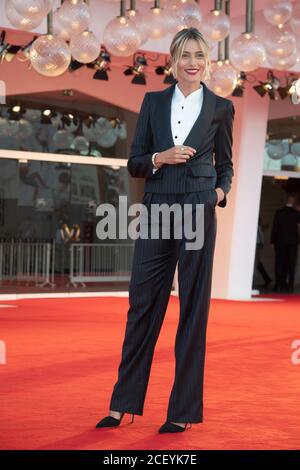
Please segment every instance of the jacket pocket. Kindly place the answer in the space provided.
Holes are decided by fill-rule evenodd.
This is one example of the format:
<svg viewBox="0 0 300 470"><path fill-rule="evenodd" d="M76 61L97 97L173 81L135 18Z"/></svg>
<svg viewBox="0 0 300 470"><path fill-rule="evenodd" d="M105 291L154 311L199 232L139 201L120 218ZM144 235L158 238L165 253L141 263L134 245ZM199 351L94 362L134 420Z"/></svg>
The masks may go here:
<svg viewBox="0 0 300 470"><path fill-rule="evenodd" d="M208 164L198 164L196 165L187 165L187 174L190 175L197 177L201 176L206 177L215 177L216 175L216 171L214 167L212 165Z"/></svg>
<svg viewBox="0 0 300 470"><path fill-rule="evenodd" d="M161 168L153 174L148 178L147 179L155 180L158 179L162 178L162 168Z"/></svg>

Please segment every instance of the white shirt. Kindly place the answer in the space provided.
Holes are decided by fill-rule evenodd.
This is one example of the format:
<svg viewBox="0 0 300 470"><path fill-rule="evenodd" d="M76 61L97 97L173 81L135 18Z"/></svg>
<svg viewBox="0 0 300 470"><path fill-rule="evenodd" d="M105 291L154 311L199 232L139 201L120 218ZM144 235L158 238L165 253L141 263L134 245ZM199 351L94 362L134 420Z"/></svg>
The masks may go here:
<svg viewBox="0 0 300 470"><path fill-rule="evenodd" d="M177 85L176 84L172 98L171 107L171 127L174 145L182 145L188 135L199 115L201 111L203 102L203 86L191 93L186 98ZM158 169L153 169L154 174Z"/></svg>

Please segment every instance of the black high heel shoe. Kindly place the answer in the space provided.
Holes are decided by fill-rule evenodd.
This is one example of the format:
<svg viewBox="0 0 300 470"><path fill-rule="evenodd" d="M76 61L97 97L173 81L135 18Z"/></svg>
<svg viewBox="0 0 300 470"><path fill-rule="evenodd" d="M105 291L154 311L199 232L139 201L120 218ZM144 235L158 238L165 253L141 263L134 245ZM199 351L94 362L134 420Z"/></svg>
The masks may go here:
<svg viewBox="0 0 300 470"><path fill-rule="evenodd" d="M183 432L187 429L189 429L193 426L192 425L191 423L185 423L185 426L183 427L170 422L166 422L160 427L158 432L161 433L172 433ZM190 425L188 428L187 425L190 424Z"/></svg>
<svg viewBox="0 0 300 470"><path fill-rule="evenodd" d="M125 413L123 412L120 417L119 419L113 417L109 415L110 416L107 416L101 420L96 424L96 428L111 427L115 427L119 426ZM134 421L134 414L132 414L132 418L130 423L131 425Z"/></svg>

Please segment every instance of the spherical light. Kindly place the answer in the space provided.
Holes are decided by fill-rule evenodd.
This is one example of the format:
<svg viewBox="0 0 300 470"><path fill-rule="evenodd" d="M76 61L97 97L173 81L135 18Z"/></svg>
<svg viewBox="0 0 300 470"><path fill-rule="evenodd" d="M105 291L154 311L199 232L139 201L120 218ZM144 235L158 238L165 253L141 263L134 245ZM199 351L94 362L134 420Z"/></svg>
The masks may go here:
<svg viewBox="0 0 300 470"><path fill-rule="evenodd" d="M25 113L24 114L24 118L27 120L31 122L36 122L40 121L41 116L41 112L40 110L30 109L26 109Z"/></svg>
<svg viewBox="0 0 300 470"><path fill-rule="evenodd" d="M291 151L293 155L298 156L300 157L300 142L294 142L291 146Z"/></svg>
<svg viewBox="0 0 300 470"><path fill-rule="evenodd" d="M193 0L176 0L178 6L174 11L181 25L184 25L184 27L194 27L199 29L201 25L202 21L202 13L197 3Z"/></svg>
<svg viewBox="0 0 300 470"><path fill-rule="evenodd" d="M166 16L163 9L159 8L152 8L143 16L142 21L142 27L146 32L149 38L154 39L159 39L165 36L168 31L166 25Z"/></svg>
<svg viewBox="0 0 300 470"><path fill-rule="evenodd" d="M238 73L236 69L227 61L218 61L213 63L210 70L211 75L209 80L206 80L208 87L216 94L223 97L227 97L231 95L237 84L238 77Z"/></svg>
<svg viewBox="0 0 300 470"><path fill-rule="evenodd" d="M92 142L96 142L98 137L97 133L94 126L92 124L90 127L83 122L82 125L82 132L84 136L88 141Z"/></svg>
<svg viewBox="0 0 300 470"><path fill-rule="evenodd" d="M290 25L292 29L295 34L300 35L300 3L298 3L298 4L294 6L293 14L291 19L290 21Z"/></svg>
<svg viewBox="0 0 300 470"><path fill-rule="evenodd" d="M269 62L272 67L278 70L288 70L294 66L298 61L299 63L299 53L297 48L296 47L290 56L280 57L269 56L268 59Z"/></svg>
<svg viewBox="0 0 300 470"><path fill-rule="evenodd" d="M30 58L33 68L39 73L45 76L52 77L58 76L64 73L69 67L71 60L71 54L69 48L63 39L57 37L52 35L43 35L36 39L32 45L30 51Z"/></svg>
<svg viewBox="0 0 300 470"><path fill-rule="evenodd" d="M117 140L117 137L114 131L114 129L111 129L111 130L103 134L97 141L97 142L101 147L106 148L110 148L114 146Z"/></svg>
<svg viewBox="0 0 300 470"><path fill-rule="evenodd" d="M205 16L201 26L201 31L204 35L204 36L212 41L221 41L227 37L230 31L230 20L228 16L222 10L218 10L211 11Z"/></svg>
<svg viewBox="0 0 300 470"><path fill-rule="evenodd" d="M69 34L79 33L89 29L90 25L90 10L88 5L82 0L65 0L58 12L58 19L63 29L69 32Z"/></svg>
<svg viewBox="0 0 300 470"><path fill-rule="evenodd" d="M73 148L80 152L88 152L89 148L89 141L83 136L76 136L73 142L72 147Z"/></svg>
<svg viewBox="0 0 300 470"><path fill-rule="evenodd" d="M88 31L83 32L78 34L72 35L70 42L70 50L73 58L81 63L89 63L95 60L99 56L100 50L100 44L97 38L92 32Z"/></svg>
<svg viewBox="0 0 300 470"><path fill-rule="evenodd" d="M296 156L290 153L289 153L284 156L283 157L281 161L281 169L284 170L289 171L293 171L297 169L297 166L298 160Z"/></svg>
<svg viewBox="0 0 300 470"><path fill-rule="evenodd" d="M62 124L62 117L63 117L61 112L55 112L55 113L51 118L51 125L56 128L58 129Z"/></svg>
<svg viewBox="0 0 300 470"><path fill-rule="evenodd" d="M131 56L139 47L141 43L141 38L139 33L133 21L128 18L121 16L119 16L110 21L106 26L104 30L103 37L103 41L105 46L110 53L117 56L125 56L123 57Z"/></svg>
<svg viewBox="0 0 300 470"><path fill-rule="evenodd" d="M19 14L33 19L39 17L39 18L43 17L48 14L51 10L53 6L53 0L10 0L10 2L15 9Z"/></svg>
<svg viewBox="0 0 300 470"><path fill-rule="evenodd" d="M280 160L286 154L286 150L284 145L282 141L278 140L273 140L271 141L270 141L268 146L267 149L267 153L269 157L273 160Z"/></svg>
<svg viewBox="0 0 300 470"><path fill-rule="evenodd" d="M120 140L125 140L127 137L127 127L125 122L120 124L115 128L115 133Z"/></svg>
<svg viewBox="0 0 300 470"><path fill-rule="evenodd" d="M268 56L278 57L282 57L289 56L294 50L297 45L296 36L288 25L285 25L281 28L274 26L266 31L265 37L263 42Z"/></svg>
<svg viewBox="0 0 300 470"><path fill-rule="evenodd" d="M108 119L104 117L101 117L97 119L95 123L95 129L97 133L98 137L111 130L112 128L112 126Z"/></svg>
<svg viewBox="0 0 300 470"><path fill-rule="evenodd" d="M166 32L175 33L179 31L185 27L182 23L180 18L175 15L177 7L178 9L179 4L179 0L166 0L160 2L161 8L163 12L164 21L165 27Z"/></svg>
<svg viewBox="0 0 300 470"><path fill-rule="evenodd" d="M59 10L61 9L58 9L54 11L53 16L53 32L55 36L59 36L60 37L66 41L69 41L70 39L70 34L68 30L67 30L61 25L60 21L60 17Z"/></svg>
<svg viewBox="0 0 300 470"><path fill-rule="evenodd" d="M23 138L27 138L33 133L33 129L32 124L25 119L21 118L19 122L18 123L18 137Z"/></svg>
<svg viewBox="0 0 300 470"><path fill-rule="evenodd" d="M149 35L148 36L148 31L144 28L143 27L143 15L137 10L127 10L127 15L134 23L139 33L141 38L141 42L140 45L144 44L148 39Z"/></svg>
<svg viewBox="0 0 300 470"><path fill-rule="evenodd" d="M254 33L243 33L236 38L235 38L231 45L230 58L232 65L238 70L247 72L255 70L262 66L262 65L266 59L266 53L265 48L261 42L258 38Z"/></svg>
<svg viewBox="0 0 300 470"><path fill-rule="evenodd" d="M57 149L70 149L74 138L74 136L67 131L62 129L55 132L52 139L54 144Z"/></svg>
<svg viewBox="0 0 300 470"><path fill-rule="evenodd" d="M30 31L36 28L42 23L43 19L42 17L37 17L33 18L20 14L13 6L10 1L11 0L6 0L5 9L7 18L12 25L13 26L18 29L26 31Z"/></svg>
<svg viewBox="0 0 300 470"><path fill-rule="evenodd" d="M286 23L291 17L293 10L293 6L291 2L287 0L271 0L268 5L264 10L264 16L268 22L274 25L280 25Z"/></svg>

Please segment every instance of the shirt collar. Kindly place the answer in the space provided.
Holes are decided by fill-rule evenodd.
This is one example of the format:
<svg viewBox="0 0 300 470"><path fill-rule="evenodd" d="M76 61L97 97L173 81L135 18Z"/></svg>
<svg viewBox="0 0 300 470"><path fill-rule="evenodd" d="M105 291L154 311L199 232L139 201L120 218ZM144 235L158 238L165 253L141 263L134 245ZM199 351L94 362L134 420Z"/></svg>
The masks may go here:
<svg viewBox="0 0 300 470"><path fill-rule="evenodd" d="M177 82L175 88L174 92L174 96L177 101L188 101L194 103L194 102L198 102L203 92L203 85L198 89L191 93L186 97L184 95L179 88Z"/></svg>

